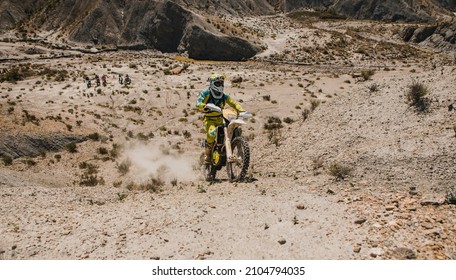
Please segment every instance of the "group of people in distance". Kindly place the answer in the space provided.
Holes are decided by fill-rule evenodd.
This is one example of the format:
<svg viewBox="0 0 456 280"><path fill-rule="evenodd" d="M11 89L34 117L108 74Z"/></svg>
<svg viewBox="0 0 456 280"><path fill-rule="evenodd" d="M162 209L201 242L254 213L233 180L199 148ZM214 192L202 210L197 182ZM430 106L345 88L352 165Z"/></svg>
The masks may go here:
<svg viewBox="0 0 456 280"><path fill-rule="evenodd" d="M107 84L107 77L106 75L102 75L101 77L101 81L99 75L95 74L94 81L95 79L96 86L100 86L102 84L104 86L108 85ZM89 88L91 87L91 80L88 76L84 76L84 80L88 89Z"/></svg>
<svg viewBox="0 0 456 280"><path fill-rule="evenodd" d="M94 79L97 87L101 85L106 86L107 84L107 75L102 75L100 80L100 76L97 74L95 74ZM131 80L128 74L126 74L125 79L122 74L119 74L119 78L118 79L120 84L123 85L127 86L131 84ZM84 76L84 81L86 84L87 88L90 88L92 85L91 79L87 76Z"/></svg>
<svg viewBox="0 0 456 280"><path fill-rule="evenodd" d="M121 85L123 85L123 83L126 87L127 86L131 84L131 80L128 74L126 74L125 79L122 74L119 74L118 80Z"/></svg>

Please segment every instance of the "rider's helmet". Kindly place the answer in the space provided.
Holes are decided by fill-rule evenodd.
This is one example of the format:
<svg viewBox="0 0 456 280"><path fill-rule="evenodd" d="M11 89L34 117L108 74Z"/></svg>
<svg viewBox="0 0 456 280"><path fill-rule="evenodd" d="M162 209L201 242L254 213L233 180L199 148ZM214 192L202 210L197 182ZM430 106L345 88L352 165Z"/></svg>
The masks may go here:
<svg viewBox="0 0 456 280"><path fill-rule="evenodd" d="M224 85L225 75L223 74L212 74L209 79L210 84L209 88L212 96L216 99L220 99L223 97Z"/></svg>

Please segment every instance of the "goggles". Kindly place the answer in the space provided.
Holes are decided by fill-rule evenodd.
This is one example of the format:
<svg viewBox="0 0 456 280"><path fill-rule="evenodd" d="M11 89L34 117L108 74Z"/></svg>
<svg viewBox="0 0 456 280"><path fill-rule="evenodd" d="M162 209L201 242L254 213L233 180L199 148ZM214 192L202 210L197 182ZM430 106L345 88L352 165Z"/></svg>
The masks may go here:
<svg viewBox="0 0 456 280"><path fill-rule="evenodd" d="M217 87L223 86L224 85L224 81L222 80L217 80L219 81L215 81L213 84Z"/></svg>

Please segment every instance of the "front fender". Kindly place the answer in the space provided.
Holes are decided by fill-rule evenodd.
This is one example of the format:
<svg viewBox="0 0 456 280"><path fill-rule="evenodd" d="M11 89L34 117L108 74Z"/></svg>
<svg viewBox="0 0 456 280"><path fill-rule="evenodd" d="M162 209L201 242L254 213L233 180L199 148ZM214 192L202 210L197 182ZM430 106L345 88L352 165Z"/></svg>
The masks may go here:
<svg viewBox="0 0 456 280"><path fill-rule="evenodd" d="M232 138L235 128L239 127L246 124L247 123L242 120L238 119L234 119L236 120L231 121L228 126L227 128L227 132L230 139L232 139Z"/></svg>

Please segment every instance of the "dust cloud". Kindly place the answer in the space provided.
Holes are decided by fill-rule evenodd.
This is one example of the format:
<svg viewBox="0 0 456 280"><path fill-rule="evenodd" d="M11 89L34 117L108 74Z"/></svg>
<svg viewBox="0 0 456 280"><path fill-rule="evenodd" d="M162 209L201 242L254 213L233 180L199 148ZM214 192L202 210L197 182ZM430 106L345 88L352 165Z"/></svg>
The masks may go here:
<svg viewBox="0 0 456 280"><path fill-rule="evenodd" d="M196 159L187 155L183 155L181 150L173 148L167 143L134 143L125 148L124 155L131 164L130 171L130 175L134 176L135 181L140 182L146 181L152 177L161 179L168 182L173 180L177 180L180 182L189 182L198 179L199 173L196 167L198 163Z"/></svg>

